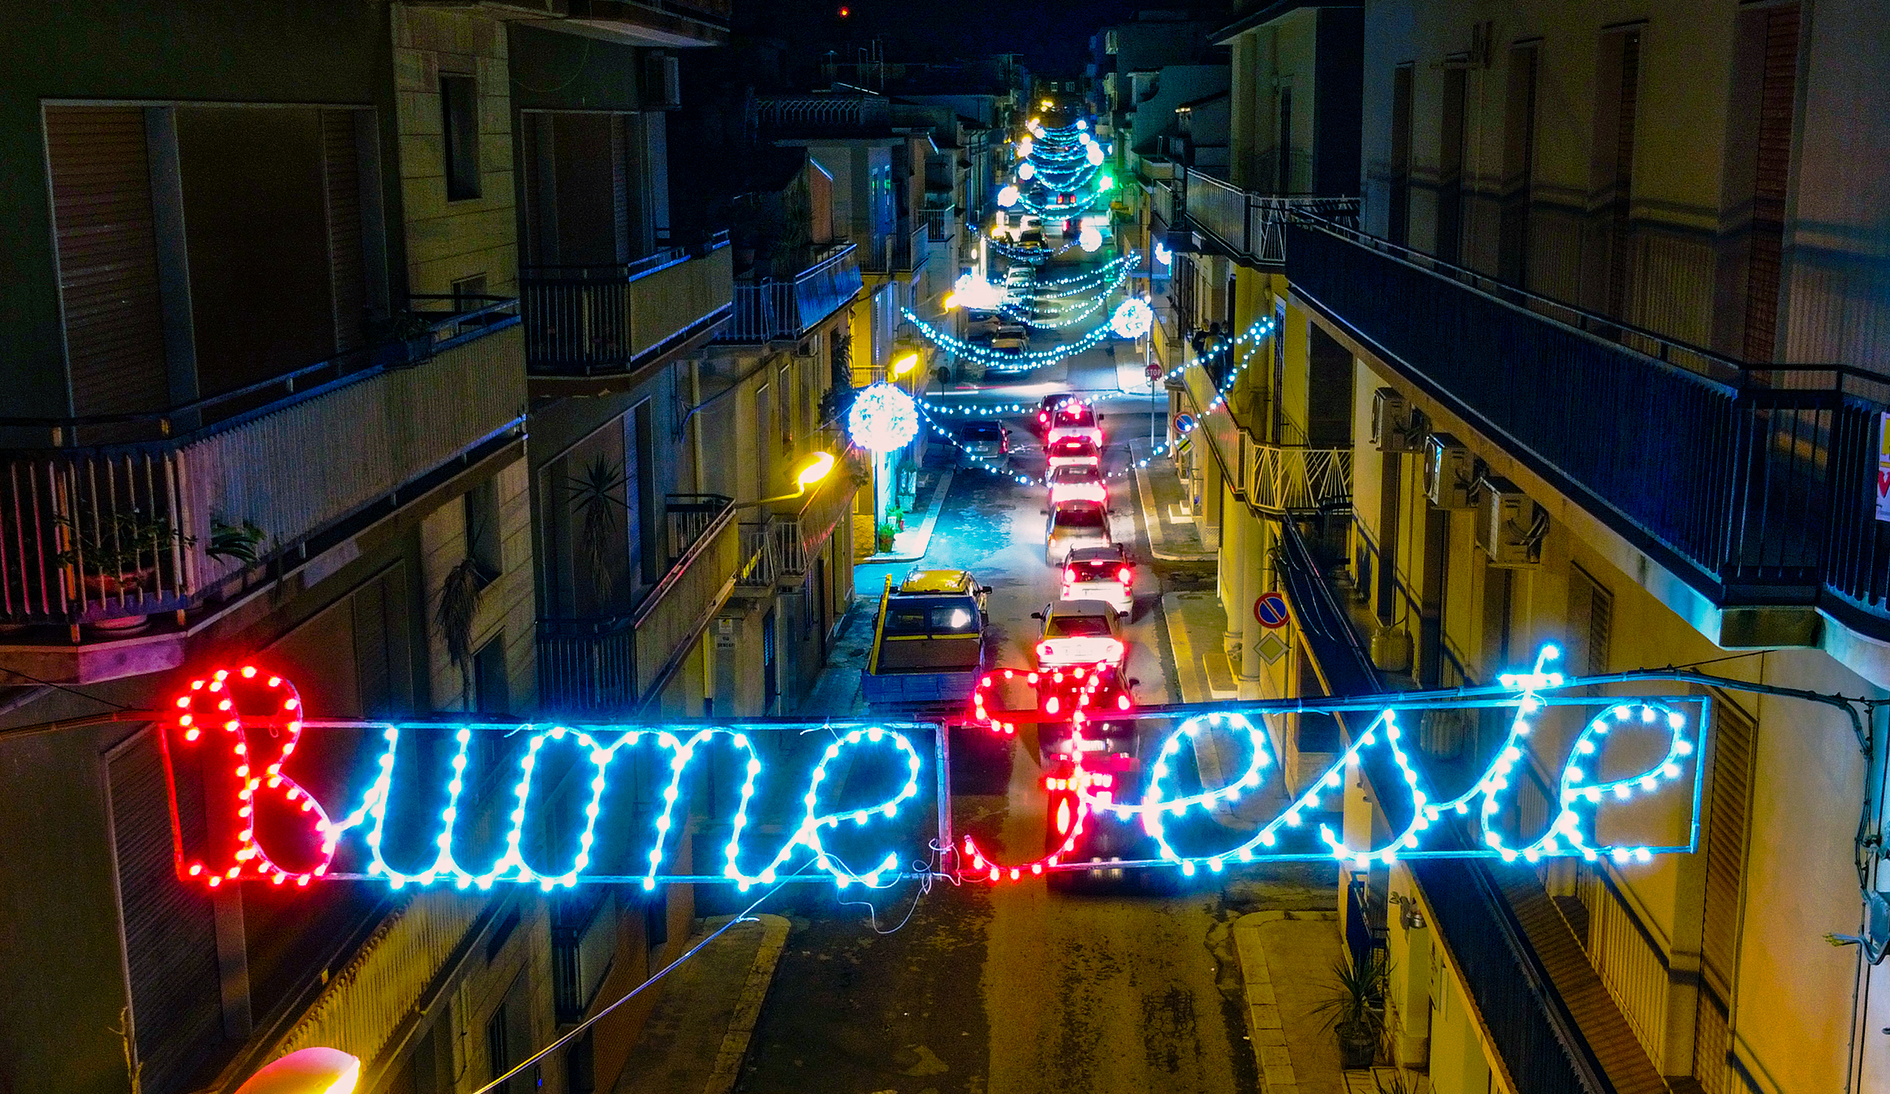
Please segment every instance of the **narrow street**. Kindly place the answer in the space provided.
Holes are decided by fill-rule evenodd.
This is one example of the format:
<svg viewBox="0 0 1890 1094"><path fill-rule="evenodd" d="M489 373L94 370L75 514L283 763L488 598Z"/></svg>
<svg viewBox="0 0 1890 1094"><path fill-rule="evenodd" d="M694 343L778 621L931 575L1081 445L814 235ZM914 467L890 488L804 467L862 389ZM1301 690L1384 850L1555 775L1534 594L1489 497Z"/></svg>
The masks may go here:
<svg viewBox="0 0 1890 1094"><path fill-rule="evenodd" d="M739 1090L1002 1094L1073 1090L1110 1094L1146 1091L1256 1091L1258 1078L1242 1020L1229 925L1238 914L1266 907L1319 907L1330 902L1329 880L1295 868L1243 873L1162 893L1053 893L1041 879L953 886L939 880L926 895L909 886L875 895L872 908L806 887L770 902L795 925L750 1049ZM914 567L965 568L990 587L989 660L999 666L1028 667L1040 625L1030 617L1058 596L1058 575L1043 559L1044 493L1039 439L1023 415L1008 419L1014 469L1033 479L1027 486L971 466L957 467L923 561L859 568L850 649L870 630L879 591ZM1101 349L1067 363L971 391L933 395L934 405L1032 403L1049 391L1070 390L1091 398L1104 419L1113 532L1136 559L1136 610L1126 629L1137 703L1180 701L1160 599L1164 590L1212 588L1211 562L1158 563L1151 556L1131 463L1149 452L1150 412L1165 413L1166 399L1122 392L1115 362ZM1022 860L1042 853L1046 802L1036 755L1017 740L965 729L952 737L953 827L1000 857ZM852 707L802 713L865 714L856 685L830 677L817 692L829 706L850 693ZM949 444L933 444L927 468L953 468L959 455ZM858 661L841 661L828 673L858 673Z"/></svg>

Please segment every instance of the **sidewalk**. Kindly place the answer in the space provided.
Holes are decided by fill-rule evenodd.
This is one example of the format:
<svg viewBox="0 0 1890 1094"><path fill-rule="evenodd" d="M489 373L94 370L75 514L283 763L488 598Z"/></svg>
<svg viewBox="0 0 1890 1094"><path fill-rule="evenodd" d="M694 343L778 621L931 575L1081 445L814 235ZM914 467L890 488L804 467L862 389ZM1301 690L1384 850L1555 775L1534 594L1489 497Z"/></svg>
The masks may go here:
<svg viewBox="0 0 1890 1094"><path fill-rule="evenodd" d="M1191 508L1171 459L1164 455L1149 460L1147 466L1135 469L1137 499L1154 557L1166 561L1196 561L1218 559L1218 551L1204 548Z"/></svg>
<svg viewBox="0 0 1890 1094"><path fill-rule="evenodd" d="M890 551L871 555L859 560L860 564L918 561L924 557L929 547L934 527L950 489L954 474L953 469L947 468L937 472L937 480L932 492L926 514L918 524L896 534ZM921 479L934 472L921 470Z"/></svg>
<svg viewBox="0 0 1890 1094"><path fill-rule="evenodd" d="M1323 1018L1313 1010L1328 992L1334 962L1342 958L1342 947L1336 913L1328 911L1261 911L1242 916L1232 928L1244 985L1247 1023L1265 1094L1347 1094L1349 1074L1342 1072L1336 1038L1323 1027Z"/></svg>
<svg viewBox="0 0 1890 1094"><path fill-rule="evenodd" d="M738 924L669 975L660 986L661 995L615 1087L615 1094L726 1094L732 1090L789 931L789 921L781 916L762 914ZM727 916L703 920L691 945L729 921Z"/></svg>

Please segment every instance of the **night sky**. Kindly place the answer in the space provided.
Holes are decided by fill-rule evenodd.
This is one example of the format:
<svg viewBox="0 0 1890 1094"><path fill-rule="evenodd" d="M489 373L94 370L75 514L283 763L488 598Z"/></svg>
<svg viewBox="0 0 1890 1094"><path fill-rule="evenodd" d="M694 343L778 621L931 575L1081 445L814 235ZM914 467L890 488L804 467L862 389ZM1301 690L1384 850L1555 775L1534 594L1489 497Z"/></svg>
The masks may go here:
<svg viewBox="0 0 1890 1094"><path fill-rule="evenodd" d="M737 0L737 27L789 40L792 44L817 51L848 43L860 48L876 37L883 38L886 61L917 60L943 61L1012 52L1022 53L1034 73L1070 77L1080 75L1088 56L1088 39L1097 29L1149 4L1119 0L830 0ZM850 10L845 19L837 15L842 6Z"/></svg>

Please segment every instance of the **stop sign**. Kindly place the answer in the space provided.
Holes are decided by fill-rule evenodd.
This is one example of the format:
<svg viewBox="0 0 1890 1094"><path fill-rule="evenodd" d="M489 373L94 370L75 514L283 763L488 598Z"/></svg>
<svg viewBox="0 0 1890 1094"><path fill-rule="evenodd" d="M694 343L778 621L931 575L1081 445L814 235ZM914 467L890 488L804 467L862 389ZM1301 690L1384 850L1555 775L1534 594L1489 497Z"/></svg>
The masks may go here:
<svg viewBox="0 0 1890 1094"><path fill-rule="evenodd" d="M1151 363L1146 366L1146 374L1148 378L1152 380L1158 378L1162 375L1162 369L1160 365L1155 363Z"/></svg>

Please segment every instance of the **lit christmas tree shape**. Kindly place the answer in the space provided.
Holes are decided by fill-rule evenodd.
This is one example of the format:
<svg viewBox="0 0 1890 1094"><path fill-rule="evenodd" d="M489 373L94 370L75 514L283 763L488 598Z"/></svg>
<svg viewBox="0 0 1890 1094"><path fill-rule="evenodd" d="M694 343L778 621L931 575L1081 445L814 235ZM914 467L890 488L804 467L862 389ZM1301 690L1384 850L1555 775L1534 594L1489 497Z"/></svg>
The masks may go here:
<svg viewBox="0 0 1890 1094"><path fill-rule="evenodd" d="M848 415L849 435L853 443L864 449L877 453L889 452L902 448L916 437L919 429L919 418L916 404L910 395L895 385L879 380L857 394Z"/></svg>

